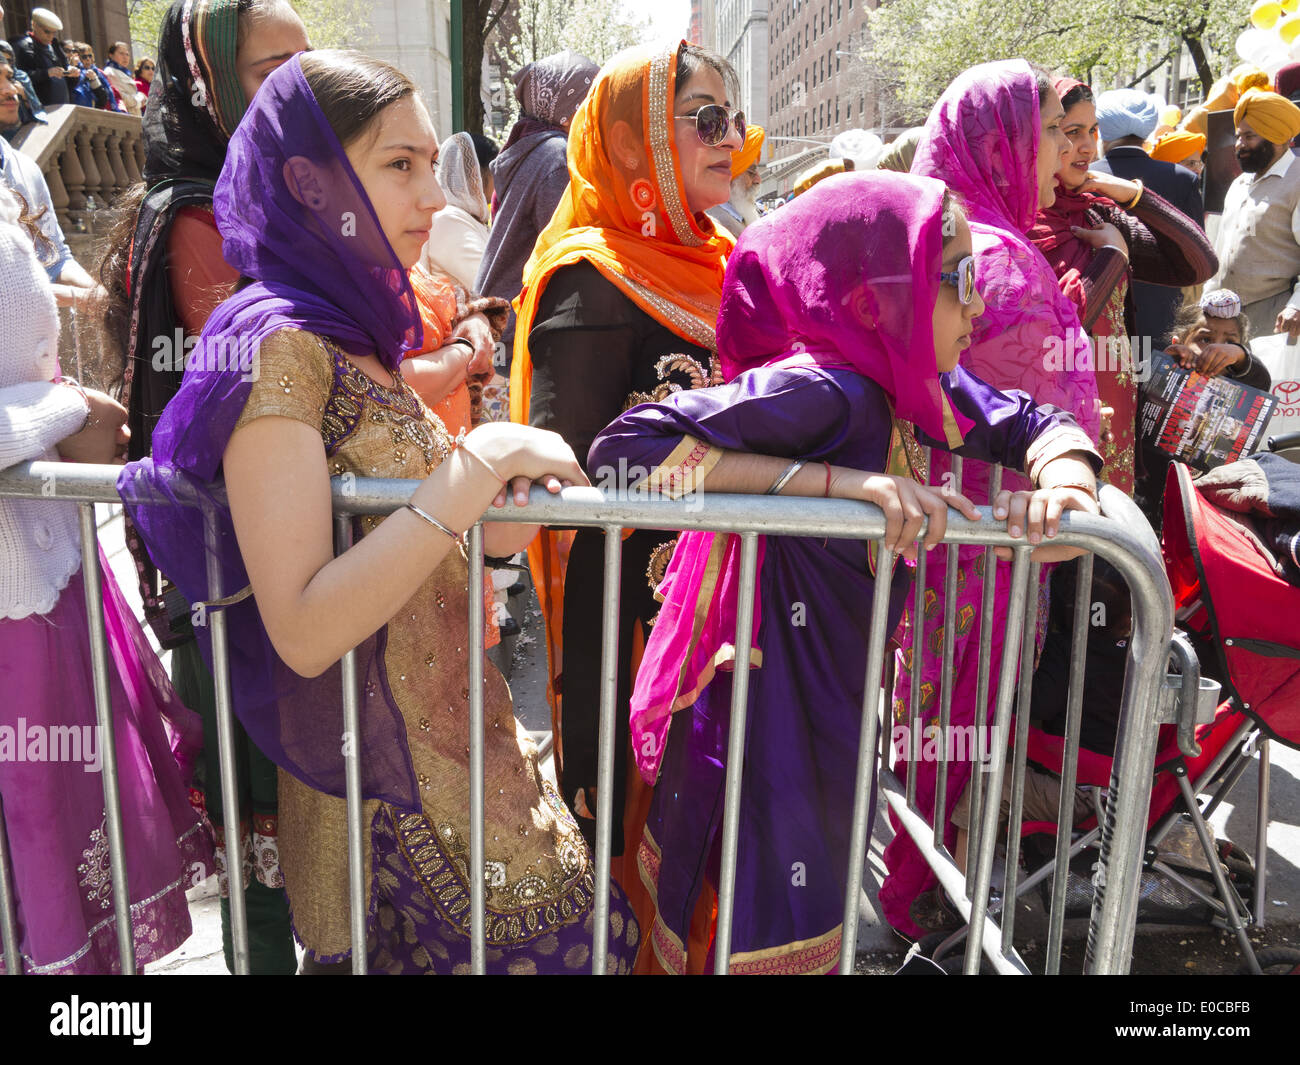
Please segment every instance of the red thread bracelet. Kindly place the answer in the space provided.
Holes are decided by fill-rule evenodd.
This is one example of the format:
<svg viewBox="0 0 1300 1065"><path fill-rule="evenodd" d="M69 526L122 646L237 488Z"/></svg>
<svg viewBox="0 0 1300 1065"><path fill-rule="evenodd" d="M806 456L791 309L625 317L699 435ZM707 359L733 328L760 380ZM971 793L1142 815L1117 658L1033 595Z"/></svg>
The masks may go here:
<svg viewBox="0 0 1300 1065"><path fill-rule="evenodd" d="M826 468L826 483L824 495L825 498L829 498L832 478L832 471L831 466L828 461L823 460L823 464Z"/></svg>

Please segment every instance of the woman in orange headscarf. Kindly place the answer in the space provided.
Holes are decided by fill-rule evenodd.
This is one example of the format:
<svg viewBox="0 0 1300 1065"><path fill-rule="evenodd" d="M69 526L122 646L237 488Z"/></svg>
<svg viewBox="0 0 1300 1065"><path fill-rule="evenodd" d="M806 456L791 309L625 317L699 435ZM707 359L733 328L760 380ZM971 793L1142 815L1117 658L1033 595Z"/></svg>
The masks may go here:
<svg viewBox="0 0 1300 1065"><path fill-rule="evenodd" d="M606 64L572 122L567 152L570 184L524 269L510 387L511 419L559 432L583 461L596 434L627 408L677 391L720 382L715 328L730 237L716 230L704 211L729 199L732 154L744 145L744 117L732 109L738 93L735 74L722 58L685 41L670 50L629 49ZM562 793L590 839L594 839L599 693L603 532L583 528L573 533L544 530L530 549L530 561L545 618L557 771ZM649 796L626 774L629 702L634 659L658 608L652 594L667 565L675 539L662 533L638 530L625 536L622 554L613 854L621 859L625 839L638 840ZM618 860L613 875L631 892L638 877L630 861ZM620 488L619 471L588 470L594 485Z"/></svg>

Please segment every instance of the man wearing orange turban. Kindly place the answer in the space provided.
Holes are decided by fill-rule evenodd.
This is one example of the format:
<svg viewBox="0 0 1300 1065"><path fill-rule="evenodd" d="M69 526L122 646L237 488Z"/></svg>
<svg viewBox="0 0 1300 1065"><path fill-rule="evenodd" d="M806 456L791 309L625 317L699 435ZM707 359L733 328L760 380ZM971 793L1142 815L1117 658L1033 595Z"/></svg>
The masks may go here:
<svg viewBox="0 0 1300 1065"><path fill-rule="evenodd" d="M1242 93L1235 106L1236 154L1243 171L1228 189L1216 247L1221 269L1206 286L1206 292L1225 287L1239 293L1253 336L1284 332L1300 337L1300 284L1294 284L1300 272L1300 170L1289 144L1300 132L1300 108L1279 94L1252 87Z"/></svg>
<svg viewBox="0 0 1300 1065"><path fill-rule="evenodd" d="M1179 130L1170 130L1157 138L1150 152L1151 158L1179 165L1199 175L1205 167L1202 157L1205 150L1207 141L1205 135Z"/></svg>
<svg viewBox="0 0 1300 1065"><path fill-rule="evenodd" d="M759 217L756 201L757 190L761 182L758 165L765 136L764 128L749 124L742 148L732 153L731 173L732 177L731 194L728 202L710 209L706 212L717 224L737 238L747 225Z"/></svg>

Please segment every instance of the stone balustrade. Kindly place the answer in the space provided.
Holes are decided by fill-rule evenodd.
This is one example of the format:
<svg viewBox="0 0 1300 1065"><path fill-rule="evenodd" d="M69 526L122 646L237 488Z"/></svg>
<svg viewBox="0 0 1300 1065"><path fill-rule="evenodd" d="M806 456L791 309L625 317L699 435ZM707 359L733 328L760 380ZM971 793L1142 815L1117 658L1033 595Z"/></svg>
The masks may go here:
<svg viewBox="0 0 1300 1065"><path fill-rule="evenodd" d="M111 206L120 194L140 181L145 158L139 117L74 105L58 105L46 108L49 123L25 126L15 137L12 145L38 163L49 185L56 212L71 245L77 236L95 228L91 215L97 208Z"/></svg>
<svg viewBox="0 0 1300 1065"><path fill-rule="evenodd" d="M141 181L144 158L141 118L75 105L59 105L46 108L49 124L29 124L15 135L12 146L37 162L49 186L55 210L73 256L93 275L97 277L100 243L110 224L110 209L121 194ZM80 321L74 311L60 310L61 326L59 352L62 367L89 385L104 388L120 371L121 353L101 350L91 322Z"/></svg>

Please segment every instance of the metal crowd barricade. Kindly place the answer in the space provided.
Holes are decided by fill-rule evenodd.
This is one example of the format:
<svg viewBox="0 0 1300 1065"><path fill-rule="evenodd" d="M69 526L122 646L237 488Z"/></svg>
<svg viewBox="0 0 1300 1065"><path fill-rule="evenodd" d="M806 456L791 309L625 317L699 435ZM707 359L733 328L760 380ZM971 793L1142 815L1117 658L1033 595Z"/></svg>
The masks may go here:
<svg viewBox="0 0 1300 1065"><path fill-rule="evenodd" d="M715 954L718 974L729 969L758 535L782 535L881 540L884 518L875 506L850 501L718 494L673 501L609 495L593 488L574 488L555 496L535 488L528 507L490 510L482 520L599 527L606 532L598 770L599 793L612 795L621 530L639 528L737 533L741 539L738 621L724 809ZM1171 645L1173 607L1155 536L1131 500L1108 487L1101 494L1102 516L1068 513L1054 542L1084 549L1108 560L1126 580L1132 597L1133 620L1112 778L1099 830L1100 846L1085 968L1095 974L1127 972L1135 929L1146 820L1159 721L1168 719L1171 699L1166 667ZM1018 714L1011 762L1012 796L1003 900L991 897L1007 751L1005 742L993 743L988 773L972 773L971 823L965 876L944 844L942 818L915 806L915 762L901 781L880 753L882 700L890 581L879 580L873 597L839 971L852 974L874 783L977 935L967 936L964 969L978 973L984 955L999 973L1028 973L1014 946L1015 885L1028 713ZM1011 603L993 710L994 738L1007 737L1014 702L1028 705L1033 673L1017 665L1033 659L1039 569L1025 540L1012 540L986 512L979 522L949 511L947 615L951 614L958 546L979 544L986 548L976 720L986 721L996 547L1012 548ZM79 503L99 723L111 730L93 503L116 503L116 467L29 462L0 472L0 495ZM1061 807L1055 868L1055 879L1049 925L1048 972L1059 971L1068 858L1092 837L1071 843L1069 818L1080 718L1087 610L1076 610ZM484 601L469 595L470 869L484 869ZM389 513L406 503L417 482L362 478L334 485L335 552L348 549L354 516ZM134 972L114 745L104 744L104 784L116 917L123 972ZM364 944L366 928L359 756L356 744L345 744L351 928L354 944ZM212 618L220 767L228 806L235 802L231 699L223 611L214 608ZM612 809L602 802L597 808L593 974L606 972ZM0 807L0 927L8 972L21 972L12 885ZM485 972L485 876L471 879L471 970ZM358 735L359 699L355 651L341 661L345 730ZM239 891L231 897L235 971L248 972L247 926ZM949 615L944 626L941 725L950 723L954 626ZM469 588L483 587L482 524L468 533ZM916 617L921 617L926 586L924 552L915 574ZM1078 603L1086 603L1092 570L1090 553L1080 566ZM227 834L227 869L241 869L237 833ZM948 767L946 747L940 764L936 807L942 814ZM876 572L890 572L894 555L881 544ZM353 972L366 972L365 948L353 950ZM915 683L909 720L920 720ZM227 824L238 824L237 811L225 809ZM211 587L213 601L227 590Z"/></svg>

